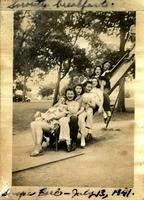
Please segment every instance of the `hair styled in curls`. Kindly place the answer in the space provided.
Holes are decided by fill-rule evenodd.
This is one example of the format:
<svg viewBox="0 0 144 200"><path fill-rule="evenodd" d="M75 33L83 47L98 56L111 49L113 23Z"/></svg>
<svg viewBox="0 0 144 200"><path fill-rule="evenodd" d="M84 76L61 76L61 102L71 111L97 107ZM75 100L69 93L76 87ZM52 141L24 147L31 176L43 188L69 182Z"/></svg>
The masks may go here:
<svg viewBox="0 0 144 200"><path fill-rule="evenodd" d="M74 95L74 100L76 97L76 93L74 89L75 88L70 88L70 87L66 89L65 92L65 97L66 101L67 99L66 95L68 91L73 91Z"/></svg>
<svg viewBox="0 0 144 200"><path fill-rule="evenodd" d="M112 62L107 60L104 62L103 61L102 68L102 72L104 72L104 65L107 63L111 64L110 65L110 69L112 69Z"/></svg>
<svg viewBox="0 0 144 200"><path fill-rule="evenodd" d="M95 72L97 68L100 68L101 72L102 75L102 66L101 65L97 65L94 69L94 72L93 76L97 75L96 74Z"/></svg>
<svg viewBox="0 0 144 200"><path fill-rule="evenodd" d="M92 81L89 80L87 81L83 84L84 90L85 88L88 84L92 84Z"/></svg>
<svg viewBox="0 0 144 200"><path fill-rule="evenodd" d="M91 81L93 81L93 79L97 80L97 84L96 88L100 88L100 82L98 77L97 79L94 75L92 78L91 76Z"/></svg>
<svg viewBox="0 0 144 200"><path fill-rule="evenodd" d="M102 68L106 63L110 63L108 64L112 65L112 62L107 60L102 63Z"/></svg>
<svg viewBox="0 0 144 200"><path fill-rule="evenodd" d="M84 92L84 88L82 84L76 84L74 88L74 91L78 85L80 87L82 88L81 96ZM76 91L75 92L76 94Z"/></svg>

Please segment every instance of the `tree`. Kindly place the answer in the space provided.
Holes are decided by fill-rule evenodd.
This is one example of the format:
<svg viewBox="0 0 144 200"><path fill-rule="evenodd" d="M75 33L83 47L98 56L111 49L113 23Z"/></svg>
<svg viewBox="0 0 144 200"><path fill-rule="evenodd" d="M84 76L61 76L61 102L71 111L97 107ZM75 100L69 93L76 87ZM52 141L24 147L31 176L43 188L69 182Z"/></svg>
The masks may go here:
<svg viewBox="0 0 144 200"><path fill-rule="evenodd" d="M14 73L15 75L18 71L20 74L24 74L25 77L30 76L30 72L34 67L38 67L47 72L53 68L57 68L58 72L58 78L55 91L54 99L54 103L56 102L59 90L60 82L68 73L72 80L76 74L84 74L86 68L93 68L98 60L99 61L102 62L107 56L109 59L109 55L116 58L119 54L109 49L108 46L101 41L99 36L102 32L106 34L114 34L120 38L120 53L125 46L124 39L134 18L134 14L131 12L95 12L97 13L89 12L84 13L76 12L43 12L37 11L29 13L28 11L26 12L18 11L15 15L15 44ZM79 38L84 38L88 41L91 48L89 52L79 47L78 42ZM28 28L24 30L21 28L25 19L27 19ZM25 79L26 84L26 77Z"/></svg>
<svg viewBox="0 0 144 200"><path fill-rule="evenodd" d="M94 29L95 32L100 33L105 33L109 35L113 35L112 34L118 37L119 37L120 41L119 51L117 55L122 57L124 55L125 51L125 45L127 40L127 36L131 26L134 24L135 24L135 12L98 12L96 13L90 13L88 20L91 24L91 28ZM123 82L123 84L121 88L121 94L118 103L117 107L117 111L122 111L123 113L126 109L125 110L124 89L124 79L120 84L120 86ZM92 41L95 46L93 38L88 36L88 38L92 38Z"/></svg>
<svg viewBox="0 0 144 200"><path fill-rule="evenodd" d="M60 82L70 71L75 70L76 66L76 57L80 55L82 52L76 44L79 35L82 28L77 26L77 30L73 29L73 26L75 26L75 17L77 17L81 20L81 15L80 13L76 13L58 12L57 13L51 12L39 12L38 10L33 18L33 22L35 25L35 32L33 35L32 44L35 48L33 50L35 53L35 60L37 60L37 64L41 67L52 69L53 67L57 67L58 69L58 78L55 91L54 100L54 104L57 100L58 95ZM77 25L77 20L76 23ZM79 25L79 20L78 23Z"/></svg>
<svg viewBox="0 0 144 200"><path fill-rule="evenodd" d="M19 74L23 76L24 77L23 84L23 101L25 101L26 91L26 81L30 74L30 70L34 67L33 62L32 52L31 43L32 34L34 30L34 26L31 23L31 18L32 16L30 12L28 11L19 11L15 13L14 18L14 60L14 66L13 77L16 78L16 75Z"/></svg>
<svg viewBox="0 0 144 200"><path fill-rule="evenodd" d="M43 97L47 97L53 94L53 89L47 86L48 87L44 86L46 87L41 88L39 92L39 96L40 95Z"/></svg>
<svg viewBox="0 0 144 200"><path fill-rule="evenodd" d="M126 41L126 35L127 35L131 25L134 23L135 18L132 18L132 17L128 15L123 15L125 14L121 13L120 23L119 27L120 25L120 53L123 54L124 54ZM126 111L125 104L125 79L124 77L121 81L120 85L121 91L118 91L121 93L118 103L117 107L117 111L124 112ZM133 17L135 17L134 15ZM121 86L122 84L122 88Z"/></svg>

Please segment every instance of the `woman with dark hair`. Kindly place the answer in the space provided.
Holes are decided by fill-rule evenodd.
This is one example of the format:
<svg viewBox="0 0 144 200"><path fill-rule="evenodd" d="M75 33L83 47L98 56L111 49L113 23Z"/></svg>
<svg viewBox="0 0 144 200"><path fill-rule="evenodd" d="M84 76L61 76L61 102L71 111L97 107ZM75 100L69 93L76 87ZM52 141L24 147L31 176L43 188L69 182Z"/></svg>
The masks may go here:
<svg viewBox="0 0 144 200"><path fill-rule="evenodd" d="M60 100L58 103L48 109L45 113L37 112L34 116L35 120L30 124L31 128L31 133L33 140L34 144L34 148L30 156L38 156L42 151L42 146L43 138L46 137L51 137L53 131L57 129L58 127L60 117L61 118L67 115L68 112L67 107L64 103L64 102Z"/></svg>
<svg viewBox="0 0 144 200"><path fill-rule="evenodd" d="M98 88L98 85L99 83L97 78L96 77L92 77L91 79L92 83L92 88L91 93L94 93L95 94L95 98L94 96L96 103L97 101L97 104L93 111L95 113L97 110L98 112L99 113L104 112L103 106L104 98L103 92L100 88L99 86Z"/></svg>
<svg viewBox="0 0 144 200"><path fill-rule="evenodd" d="M68 112L67 116L63 117L59 120L60 130L59 140L66 140L67 146L67 151L70 152L71 150L75 150L76 146L76 142L78 133L78 117L84 110L84 108L82 108L80 103L76 101L75 100L76 95L75 94L75 90L70 88L68 88L65 92L65 102L67 106Z"/></svg>
<svg viewBox="0 0 144 200"><path fill-rule="evenodd" d="M79 114L78 119L79 133L80 131L81 137L81 148L84 148L86 145L85 138L87 135L86 121L87 115L86 111L84 110L83 103L83 95L84 91L83 86L82 84L78 84L74 87L76 94L75 102L76 101L81 105L79 106L83 107L83 112Z"/></svg>
<svg viewBox="0 0 144 200"><path fill-rule="evenodd" d="M107 93L108 93L111 88L110 81L111 75L112 63L108 61L105 61L102 65L102 72L101 76L102 78L105 82L103 86L104 88L104 92Z"/></svg>
<svg viewBox="0 0 144 200"><path fill-rule="evenodd" d="M93 76L98 79L100 78L102 73L102 69L100 65L99 65L95 67Z"/></svg>
<svg viewBox="0 0 144 200"><path fill-rule="evenodd" d="M81 99L81 96L84 92L83 85L81 84L77 84L74 88L76 96L75 100Z"/></svg>
<svg viewBox="0 0 144 200"><path fill-rule="evenodd" d="M95 73L95 77L98 81L98 85L97 86L99 89L100 87L103 92L104 97L103 106L105 112L103 113L104 121L106 124L108 119L111 115L110 100L108 93L108 92L110 89L110 80L109 78L104 76L103 73L102 68L99 66L97 66L94 71Z"/></svg>
<svg viewBox="0 0 144 200"><path fill-rule="evenodd" d="M102 65L102 71L105 72L109 70L109 72L112 68L112 63L110 61L106 60Z"/></svg>
<svg viewBox="0 0 144 200"><path fill-rule="evenodd" d="M76 95L76 99L75 100L80 102L78 103L82 104L82 106L84 109L84 111L79 115L78 120L79 129L81 134L81 147L85 147L86 143L85 142L85 137L91 136L93 127L93 117L94 109L98 107L98 111L100 114L103 110L103 93L100 89L96 88L93 88L93 82L89 81L87 81L83 86L79 84L75 86ZM83 91L83 87L84 85L84 89Z"/></svg>
<svg viewBox="0 0 144 200"><path fill-rule="evenodd" d="M93 122L93 109L95 108L96 104L94 97L93 99L93 94L91 94L92 87L92 83L91 81L87 81L86 83L85 81L84 88L84 94L82 96L82 102L84 109L85 107L86 117L86 122L87 134L92 134Z"/></svg>

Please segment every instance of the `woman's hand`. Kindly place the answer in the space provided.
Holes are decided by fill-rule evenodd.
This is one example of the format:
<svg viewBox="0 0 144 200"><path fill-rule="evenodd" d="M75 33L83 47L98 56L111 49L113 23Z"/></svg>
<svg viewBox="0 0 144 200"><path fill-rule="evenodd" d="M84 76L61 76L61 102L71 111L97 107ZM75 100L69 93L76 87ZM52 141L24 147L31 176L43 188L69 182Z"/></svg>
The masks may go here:
<svg viewBox="0 0 144 200"><path fill-rule="evenodd" d="M78 115L78 113L69 113L67 116L67 117L71 117L72 116L77 117Z"/></svg>
<svg viewBox="0 0 144 200"><path fill-rule="evenodd" d="M39 111L37 111L34 116L34 118L36 118L41 117L42 113Z"/></svg>
<svg viewBox="0 0 144 200"><path fill-rule="evenodd" d="M77 113L73 114L73 116L77 117L79 114L80 113Z"/></svg>
<svg viewBox="0 0 144 200"><path fill-rule="evenodd" d="M93 100L89 100L88 104L91 108L95 108L95 102Z"/></svg>
<svg viewBox="0 0 144 200"><path fill-rule="evenodd" d="M99 107L98 112L99 114L102 113L103 109L103 107Z"/></svg>
<svg viewBox="0 0 144 200"><path fill-rule="evenodd" d="M69 113L65 116L70 117L73 115Z"/></svg>
<svg viewBox="0 0 144 200"><path fill-rule="evenodd" d="M110 70L106 70L101 76L104 76L108 73L110 73Z"/></svg>

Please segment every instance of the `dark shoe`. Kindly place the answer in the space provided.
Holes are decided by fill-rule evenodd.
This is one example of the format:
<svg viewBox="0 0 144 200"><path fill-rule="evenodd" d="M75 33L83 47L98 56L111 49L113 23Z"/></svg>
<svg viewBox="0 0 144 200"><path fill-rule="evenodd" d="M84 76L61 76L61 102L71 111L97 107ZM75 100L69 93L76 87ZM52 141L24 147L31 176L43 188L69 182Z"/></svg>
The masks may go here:
<svg viewBox="0 0 144 200"><path fill-rule="evenodd" d="M81 149L85 149L85 146L81 146Z"/></svg>
<svg viewBox="0 0 144 200"><path fill-rule="evenodd" d="M91 133L88 133L86 137L86 140L92 140L93 138Z"/></svg>
<svg viewBox="0 0 144 200"><path fill-rule="evenodd" d="M112 116L108 116L107 118L106 127L107 127L110 121L111 117Z"/></svg>
<svg viewBox="0 0 144 200"><path fill-rule="evenodd" d="M67 145L67 152L71 152L71 145Z"/></svg>
<svg viewBox="0 0 144 200"><path fill-rule="evenodd" d="M73 152L76 148L76 144L77 143L73 142L71 148L71 149Z"/></svg>

